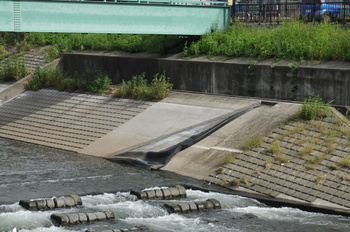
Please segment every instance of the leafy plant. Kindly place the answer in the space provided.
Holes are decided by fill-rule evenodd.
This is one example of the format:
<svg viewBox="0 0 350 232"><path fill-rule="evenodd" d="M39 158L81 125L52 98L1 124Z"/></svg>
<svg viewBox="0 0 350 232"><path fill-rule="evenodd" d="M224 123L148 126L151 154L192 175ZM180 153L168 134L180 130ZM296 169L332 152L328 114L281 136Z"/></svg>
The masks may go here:
<svg viewBox="0 0 350 232"><path fill-rule="evenodd" d="M111 84L112 80L105 74L101 72L99 72L96 79L89 84L87 88L88 88L89 91L96 93L101 93L107 91L111 86Z"/></svg>
<svg viewBox="0 0 350 232"><path fill-rule="evenodd" d="M39 90L43 88L45 84L45 78L43 76L40 68L37 68L34 73L33 73L31 78L25 86L24 86L26 90Z"/></svg>
<svg viewBox="0 0 350 232"><path fill-rule="evenodd" d="M152 97L158 99L162 99L168 96L169 92L172 90L173 84L170 83L169 78L168 79L165 75L165 73L162 74L156 73L152 81L151 87L152 91Z"/></svg>

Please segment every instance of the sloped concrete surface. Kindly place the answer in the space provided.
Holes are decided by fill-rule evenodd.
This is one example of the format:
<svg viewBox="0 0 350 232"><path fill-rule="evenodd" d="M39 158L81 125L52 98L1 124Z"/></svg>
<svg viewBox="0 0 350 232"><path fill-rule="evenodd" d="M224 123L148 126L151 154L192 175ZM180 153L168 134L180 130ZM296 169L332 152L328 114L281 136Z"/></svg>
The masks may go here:
<svg viewBox="0 0 350 232"><path fill-rule="evenodd" d="M112 97L92 95L62 92L51 90L41 90L36 92L32 91L27 91L19 95L13 99L0 106L0 136L7 138L78 152L96 140L132 118L150 106L153 103L113 98Z"/></svg>
<svg viewBox="0 0 350 232"><path fill-rule="evenodd" d="M174 92L169 97L162 101L156 103L143 112L109 133L105 136L95 141L91 145L80 151L80 153L100 156L109 157L135 149L139 147L147 145L163 139L182 132L193 129L195 127L208 123L223 117L243 108L259 102L258 100L252 100L240 98L228 97L200 94L187 94L178 92ZM152 151L158 151L165 147L163 146L152 148ZM206 107L205 102L212 102ZM172 140L172 145L175 143Z"/></svg>
<svg viewBox="0 0 350 232"><path fill-rule="evenodd" d="M289 122L285 125L276 128L264 138L264 141L261 146L235 155L233 162L222 165L222 172L218 173L212 172L207 181L233 189L245 192L252 192L269 196L276 199L286 199L293 200L312 205L335 208L348 211L350 210L350 167L342 166L340 160L349 158L350 148L349 128L346 129L349 125L341 119L337 118L337 114L331 117L306 123L306 128L296 130L305 124L298 122ZM278 143L278 152L273 153L271 147L276 145ZM240 186L234 186L230 183L238 184ZM312 148L307 151L308 146Z"/></svg>
<svg viewBox="0 0 350 232"><path fill-rule="evenodd" d="M224 157L228 155L241 153L246 140L255 135L263 135L269 132L280 123L284 121L294 113L299 106L296 104L280 103L275 105L263 105L254 109L229 123L201 141L176 155L163 169L164 170L176 172L183 175L190 176L199 179L206 179L209 173L214 172L216 168L223 164Z"/></svg>

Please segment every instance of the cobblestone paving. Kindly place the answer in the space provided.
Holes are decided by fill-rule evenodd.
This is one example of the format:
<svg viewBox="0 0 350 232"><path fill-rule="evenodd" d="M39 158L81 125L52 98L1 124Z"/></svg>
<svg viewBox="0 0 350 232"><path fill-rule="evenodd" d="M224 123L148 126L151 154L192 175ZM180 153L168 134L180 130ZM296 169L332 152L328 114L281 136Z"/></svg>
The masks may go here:
<svg viewBox="0 0 350 232"><path fill-rule="evenodd" d="M0 136L2 137L68 150L77 151L87 146L98 138L100 138L149 107L153 103L123 99L119 99L107 96L102 96L62 92L44 89L37 92L31 91L27 91L21 94L14 99L0 106Z"/></svg>
<svg viewBox="0 0 350 232"><path fill-rule="evenodd" d="M350 159L350 129L348 124L343 122L334 115L321 121L315 121L311 122L304 128L302 123L296 122L290 122L276 129L269 135L264 138L264 141L260 147L249 150L236 155L233 162L223 165L219 173L212 174L208 181L233 189L242 189L278 198L284 196L290 197L296 200L314 204L324 204L335 207L350 209L350 168L340 164L341 160ZM278 151L273 152L272 147L278 145Z"/></svg>

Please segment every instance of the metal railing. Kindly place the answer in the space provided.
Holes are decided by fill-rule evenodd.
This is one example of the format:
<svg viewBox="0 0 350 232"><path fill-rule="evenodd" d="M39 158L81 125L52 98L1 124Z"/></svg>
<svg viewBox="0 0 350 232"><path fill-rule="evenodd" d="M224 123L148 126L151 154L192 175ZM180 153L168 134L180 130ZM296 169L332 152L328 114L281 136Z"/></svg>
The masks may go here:
<svg viewBox="0 0 350 232"><path fill-rule="evenodd" d="M162 4L181 5L188 5L213 6L213 5L220 6L226 6L230 3L226 0L175 0L48 0L51 1L60 1L81 2L88 2L115 3L128 3L149 4Z"/></svg>
<svg viewBox="0 0 350 232"><path fill-rule="evenodd" d="M333 22L337 22L350 23L350 0L327 0L329 1L321 0L304 0L300 1L276 0L235 0L235 1L232 7L232 20L236 22L275 24L279 24L283 21L296 19L300 19L311 22L326 20Z"/></svg>

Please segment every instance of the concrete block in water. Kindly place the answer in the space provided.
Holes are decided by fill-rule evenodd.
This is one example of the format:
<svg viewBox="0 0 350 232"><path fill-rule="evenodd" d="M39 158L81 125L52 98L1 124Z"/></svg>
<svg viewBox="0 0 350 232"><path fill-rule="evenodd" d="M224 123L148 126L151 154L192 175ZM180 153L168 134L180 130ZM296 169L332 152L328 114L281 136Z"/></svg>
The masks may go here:
<svg viewBox="0 0 350 232"><path fill-rule="evenodd" d="M171 193L169 189L161 189L161 190L163 193L163 199L171 199L172 197Z"/></svg>
<svg viewBox="0 0 350 232"><path fill-rule="evenodd" d="M143 191L138 191L132 190L130 193L130 194L135 196L139 199L147 199L147 193Z"/></svg>
<svg viewBox="0 0 350 232"><path fill-rule="evenodd" d="M179 185L176 185L175 188L179 189L180 195L182 197L186 197L187 196L186 191L186 190L183 186Z"/></svg>
<svg viewBox="0 0 350 232"><path fill-rule="evenodd" d="M113 219L115 218L113 212L109 210L105 211L92 213L83 213L63 214L52 214L50 218L54 225L58 226L73 225L77 224L84 223L99 221L103 221Z"/></svg>
<svg viewBox="0 0 350 232"><path fill-rule="evenodd" d="M31 200L21 200L19 203L22 207L28 210L51 210L55 208L66 208L75 207L79 205L82 205L82 202L80 196L76 195L69 195L71 196L66 196L62 197L49 199Z"/></svg>
<svg viewBox="0 0 350 232"><path fill-rule="evenodd" d="M173 204L170 203L164 204L164 206L170 214L171 213L186 213L202 211L217 209L221 209L221 205L219 201L215 199L209 199L204 202L197 202L193 203L191 202L189 203Z"/></svg>
<svg viewBox="0 0 350 232"><path fill-rule="evenodd" d="M136 191L131 191L130 193L131 195L135 195L138 199L170 199L186 197L187 196L186 191L186 190L183 186L177 185L177 186L169 188L165 188L152 190Z"/></svg>

